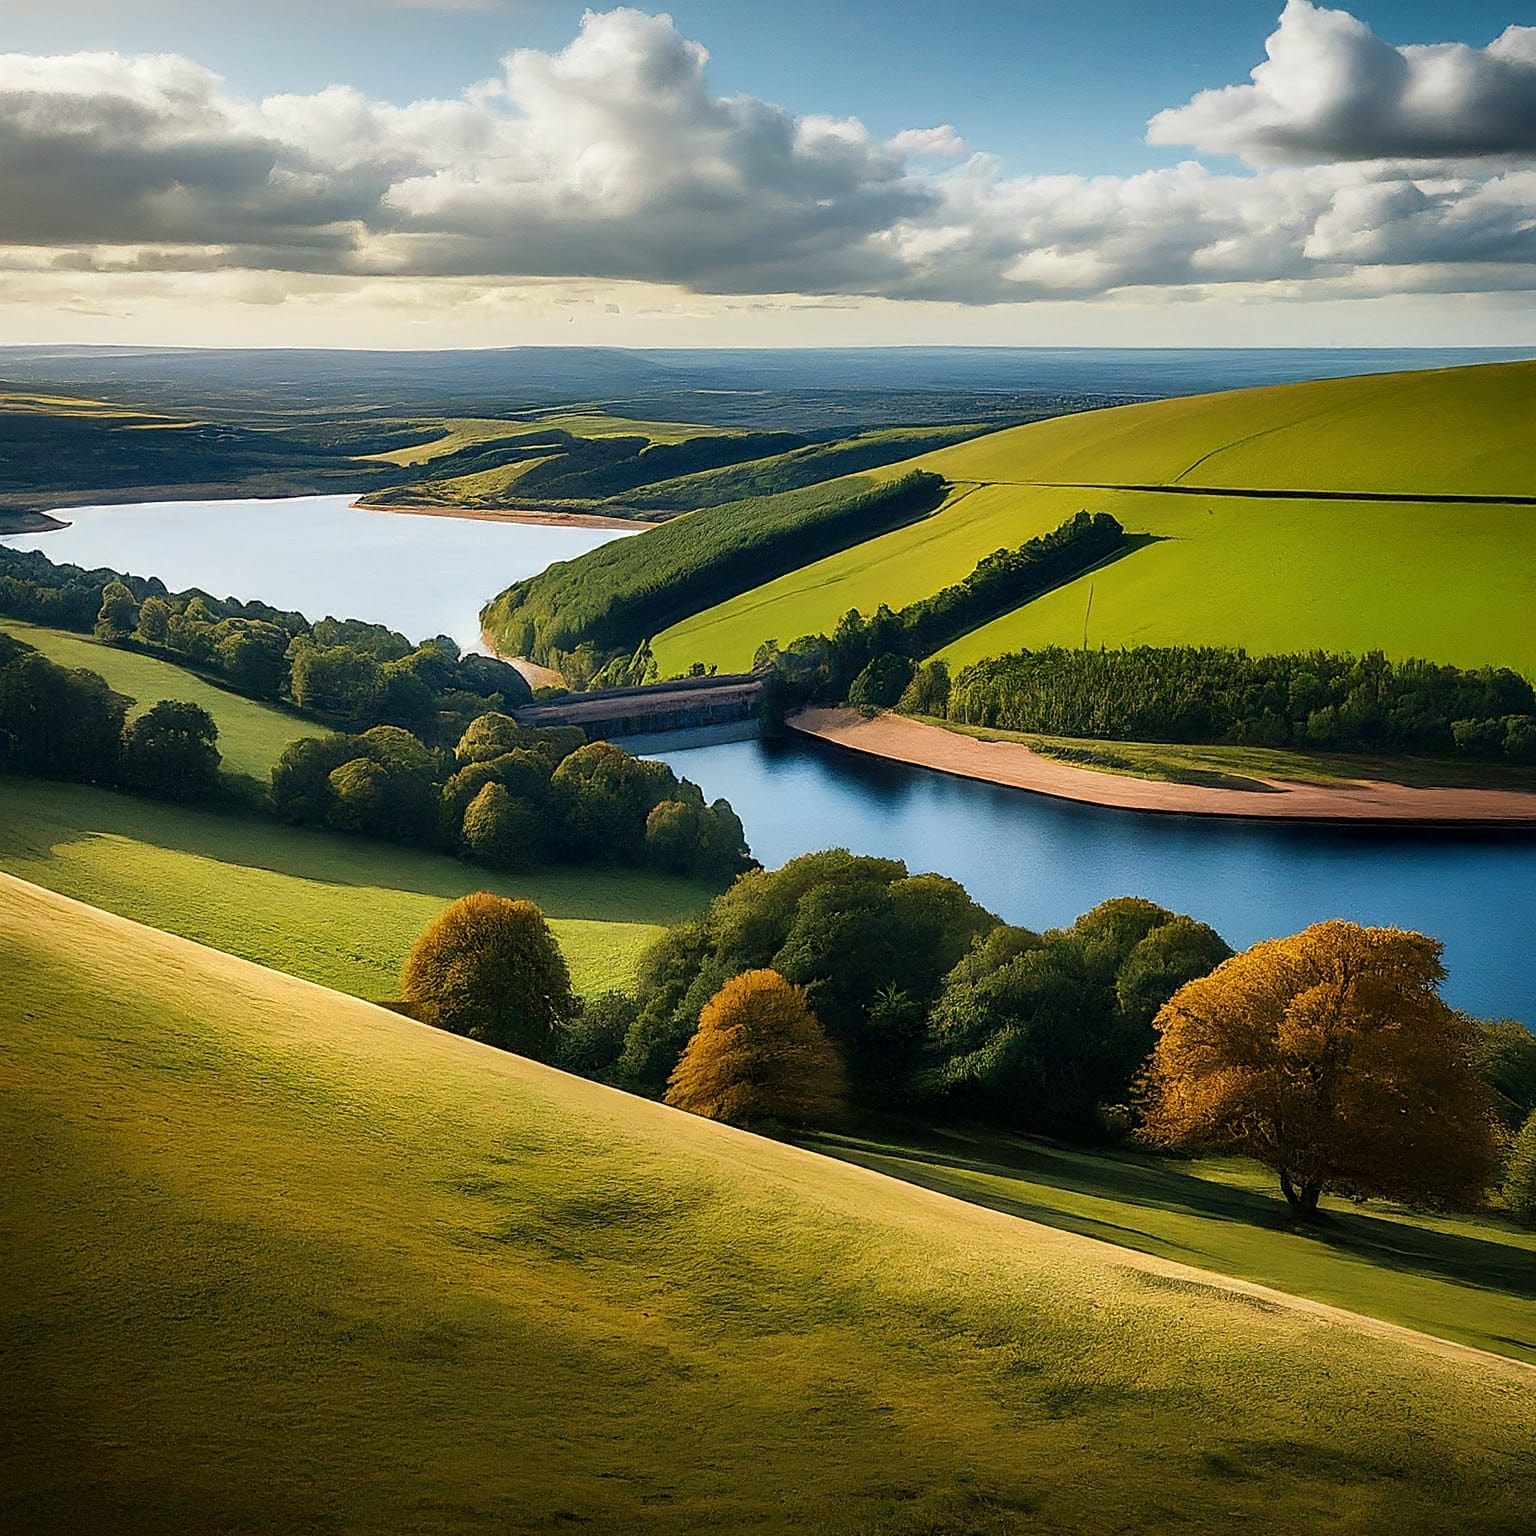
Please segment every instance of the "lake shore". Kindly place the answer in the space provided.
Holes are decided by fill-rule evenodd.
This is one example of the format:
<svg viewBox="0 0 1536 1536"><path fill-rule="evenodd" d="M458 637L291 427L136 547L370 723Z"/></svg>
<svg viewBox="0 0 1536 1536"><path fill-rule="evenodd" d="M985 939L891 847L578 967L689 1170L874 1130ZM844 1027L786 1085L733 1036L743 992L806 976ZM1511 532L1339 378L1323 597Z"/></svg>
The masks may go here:
<svg viewBox="0 0 1536 1536"><path fill-rule="evenodd" d="M583 513L563 513L534 509L496 508L480 508L457 506L402 504L373 504L359 500L350 504L353 509L367 512L455 518L476 521L506 522L550 526L642 530L655 525L632 519L615 518Z"/></svg>
<svg viewBox="0 0 1536 1536"><path fill-rule="evenodd" d="M41 512L30 510L0 510L0 536L38 533L55 531L68 527L69 523Z"/></svg>
<svg viewBox="0 0 1536 1536"><path fill-rule="evenodd" d="M1150 813L1296 822L1536 828L1536 793L1521 790L1419 787L1365 780L1323 784L1256 778L1248 789L1186 784L1094 771L1042 756L1020 742L982 740L887 712L868 718L850 709L807 709L787 720L789 728L850 750L914 766L1084 804Z"/></svg>
<svg viewBox="0 0 1536 1536"><path fill-rule="evenodd" d="M550 687L565 688L565 681L559 672L537 663L526 657L507 655L499 650L491 633L482 627L481 634L481 645L487 654L511 666L520 673L532 688Z"/></svg>

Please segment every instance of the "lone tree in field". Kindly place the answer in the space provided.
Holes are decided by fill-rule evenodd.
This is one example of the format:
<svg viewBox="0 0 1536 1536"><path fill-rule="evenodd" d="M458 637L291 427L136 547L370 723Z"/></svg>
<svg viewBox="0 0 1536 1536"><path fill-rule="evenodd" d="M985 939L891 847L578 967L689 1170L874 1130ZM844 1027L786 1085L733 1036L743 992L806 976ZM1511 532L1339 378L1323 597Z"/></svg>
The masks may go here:
<svg viewBox="0 0 1536 1536"><path fill-rule="evenodd" d="M456 900L424 931L413 948L401 975L404 1000L417 1006L427 1020L449 1031L544 1061L554 1056L558 1034L578 1011L567 966L541 910L532 903L479 891Z"/></svg>
<svg viewBox="0 0 1536 1536"><path fill-rule="evenodd" d="M697 1114L741 1126L771 1120L797 1124L817 1124L836 1118L846 1103L846 1077L841 1059L808 1006L804 989L789 984L776 970L760 969L744 972L725 984L702 1009L698 1028L669 1079L665 1102Z"/></svg>
<svg viewBox="0 0 1536 1536"><path fill-rule="evenodd" d="M1444 976L1440 942L1420 934L1330 920L1293 937L1261 943L1176 992L1154 1021L1160 1036L1143 1086L1144 1134L1161 1145L1244 1154L1276 1172L1292 1213L1311 1220L1325 1191L1353 1197L1384 1196L1430 1207L1470 1206L1485 1192L1497 1166L1498 1144L1489 1092L1471 1065L1477 1025L1442 1002L1437 989Z"/></svg>

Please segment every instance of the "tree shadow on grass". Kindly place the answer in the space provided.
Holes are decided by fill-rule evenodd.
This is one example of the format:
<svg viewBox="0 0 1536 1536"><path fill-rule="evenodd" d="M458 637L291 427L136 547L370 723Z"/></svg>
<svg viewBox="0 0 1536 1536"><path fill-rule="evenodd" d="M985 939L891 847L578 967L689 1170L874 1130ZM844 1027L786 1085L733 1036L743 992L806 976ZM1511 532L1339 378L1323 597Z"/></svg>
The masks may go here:
<svg viewBox="0 0 1536 1536"><path fill-rule="evenodd" d="M525 874L500 873L461 862L444 853L375 841L320 829L291 826L237 806L203 807L172 806L88 786L19 778L9 780L17 839L29 858L50 857L58 848L102 835L124 838L168 851L297 879L347 888L395 890L451 900L479 888L535 900L550 918L655 924L682 921L699 914L715 892L704 883L633 870L592 866L532 869Z"/></svg>
<svg viewBox="0 0 1536 1536"><path fill-rule="evenodd" d="M906 1127L857 1135L816 1137L809 1142L815 1149L990 1208L1151 1253L1175 1258L1192 1251L1172 1235L1061 1208L1030 1194L1030 1185L1118 1202L1130 1217L1136 1206L1293 1235L1298 1243L1316 1244L1344 1256L1392 1270L1536 1301L1536 1255L1526 1248L1468 1234L1441 1231L1335 1204L1315 1224L1296 1225L1278 1197L1200 1177L1172 1162L1120 1153L1093 1153L995 1132ZM1008 1183L1006 1189L979 1187L964 1176L979 1175ZM1529 1349L1527 1340L1505 1340Z"/></svg>

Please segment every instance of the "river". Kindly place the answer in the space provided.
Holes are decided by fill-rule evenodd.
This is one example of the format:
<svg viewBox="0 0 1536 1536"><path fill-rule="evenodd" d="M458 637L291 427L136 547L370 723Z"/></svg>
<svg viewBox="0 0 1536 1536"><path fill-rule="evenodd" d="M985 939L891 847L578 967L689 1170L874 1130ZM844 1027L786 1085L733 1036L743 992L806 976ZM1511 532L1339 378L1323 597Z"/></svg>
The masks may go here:
<svg viewBox="0 0 1536 1536"><path fill-rule="evenodd" d="M1110 895L1139 894L1207 921L1238 947L1331 917L1417 928L1445 941L1449 999L1484 1016L1512 1016L1536 1024L1536 839L1497 834L1391 833L1349 828L1307 829L1104 811L866 758L821 743L748 741L656 753L712 797L725 795L741 815L755 855L770 867L807 850L834 845L901 858L914 870L937 870L962 882L982 903L1008 920L1037 928L1063 923ZM414 638L443 632L468 645L478 638L477 610L500 586L606 542L615 532L352 511L345 496L274 501L185 502L68 510L70 529L3 541L45 551L52 559L158 575L170 585L252 597L317 616L355 616L386 623Z"/></svg>

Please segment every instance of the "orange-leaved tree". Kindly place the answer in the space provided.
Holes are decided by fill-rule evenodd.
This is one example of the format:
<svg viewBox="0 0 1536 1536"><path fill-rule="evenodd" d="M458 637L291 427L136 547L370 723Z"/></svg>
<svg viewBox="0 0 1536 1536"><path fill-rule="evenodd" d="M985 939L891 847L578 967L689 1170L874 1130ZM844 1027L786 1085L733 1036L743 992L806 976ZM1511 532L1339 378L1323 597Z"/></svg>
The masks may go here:
<svg viewBox="0 0 1536 1536"><path fill-rule="evenodd" d="M1310 1219L1325 1191L1353 1197L1384 1196L1434 1208L1472 1204L1484 1193L1496 1169L1499 1143L1488 1092L1471 1066L1477 1026L1443 1002L1437 989L1444 976L1440 942L1417 933L1329 920L1292 937L1260 943L1178 990L1156 1017L1159 1039L1142 1084L1143 1134L1163 1146L1240 1152L1276 1172L1292 1213Z"/></svg>
<svg viewBox="0 0 1536 1536"><path fill-rule="evenodd" d="M726 983L702 1009L698 1027L669 1080L665 1102L694 1113L738 1125L775 1121L797 1124L822 1124L839 1116L847 1102L844 1064L807 1003L805 990L786 981L776 970L760 969L744 972Z"/></svg>
<svg viewBox="0 0 1536 1536"><path fill-rule="evenodd" d="M551 1059L558 1033L577 1012L566 962L540 909L532 903L478 891L451 903L417 939L402 973L402 994L427 1020L456 1033L542 1060Z"/></svg>

